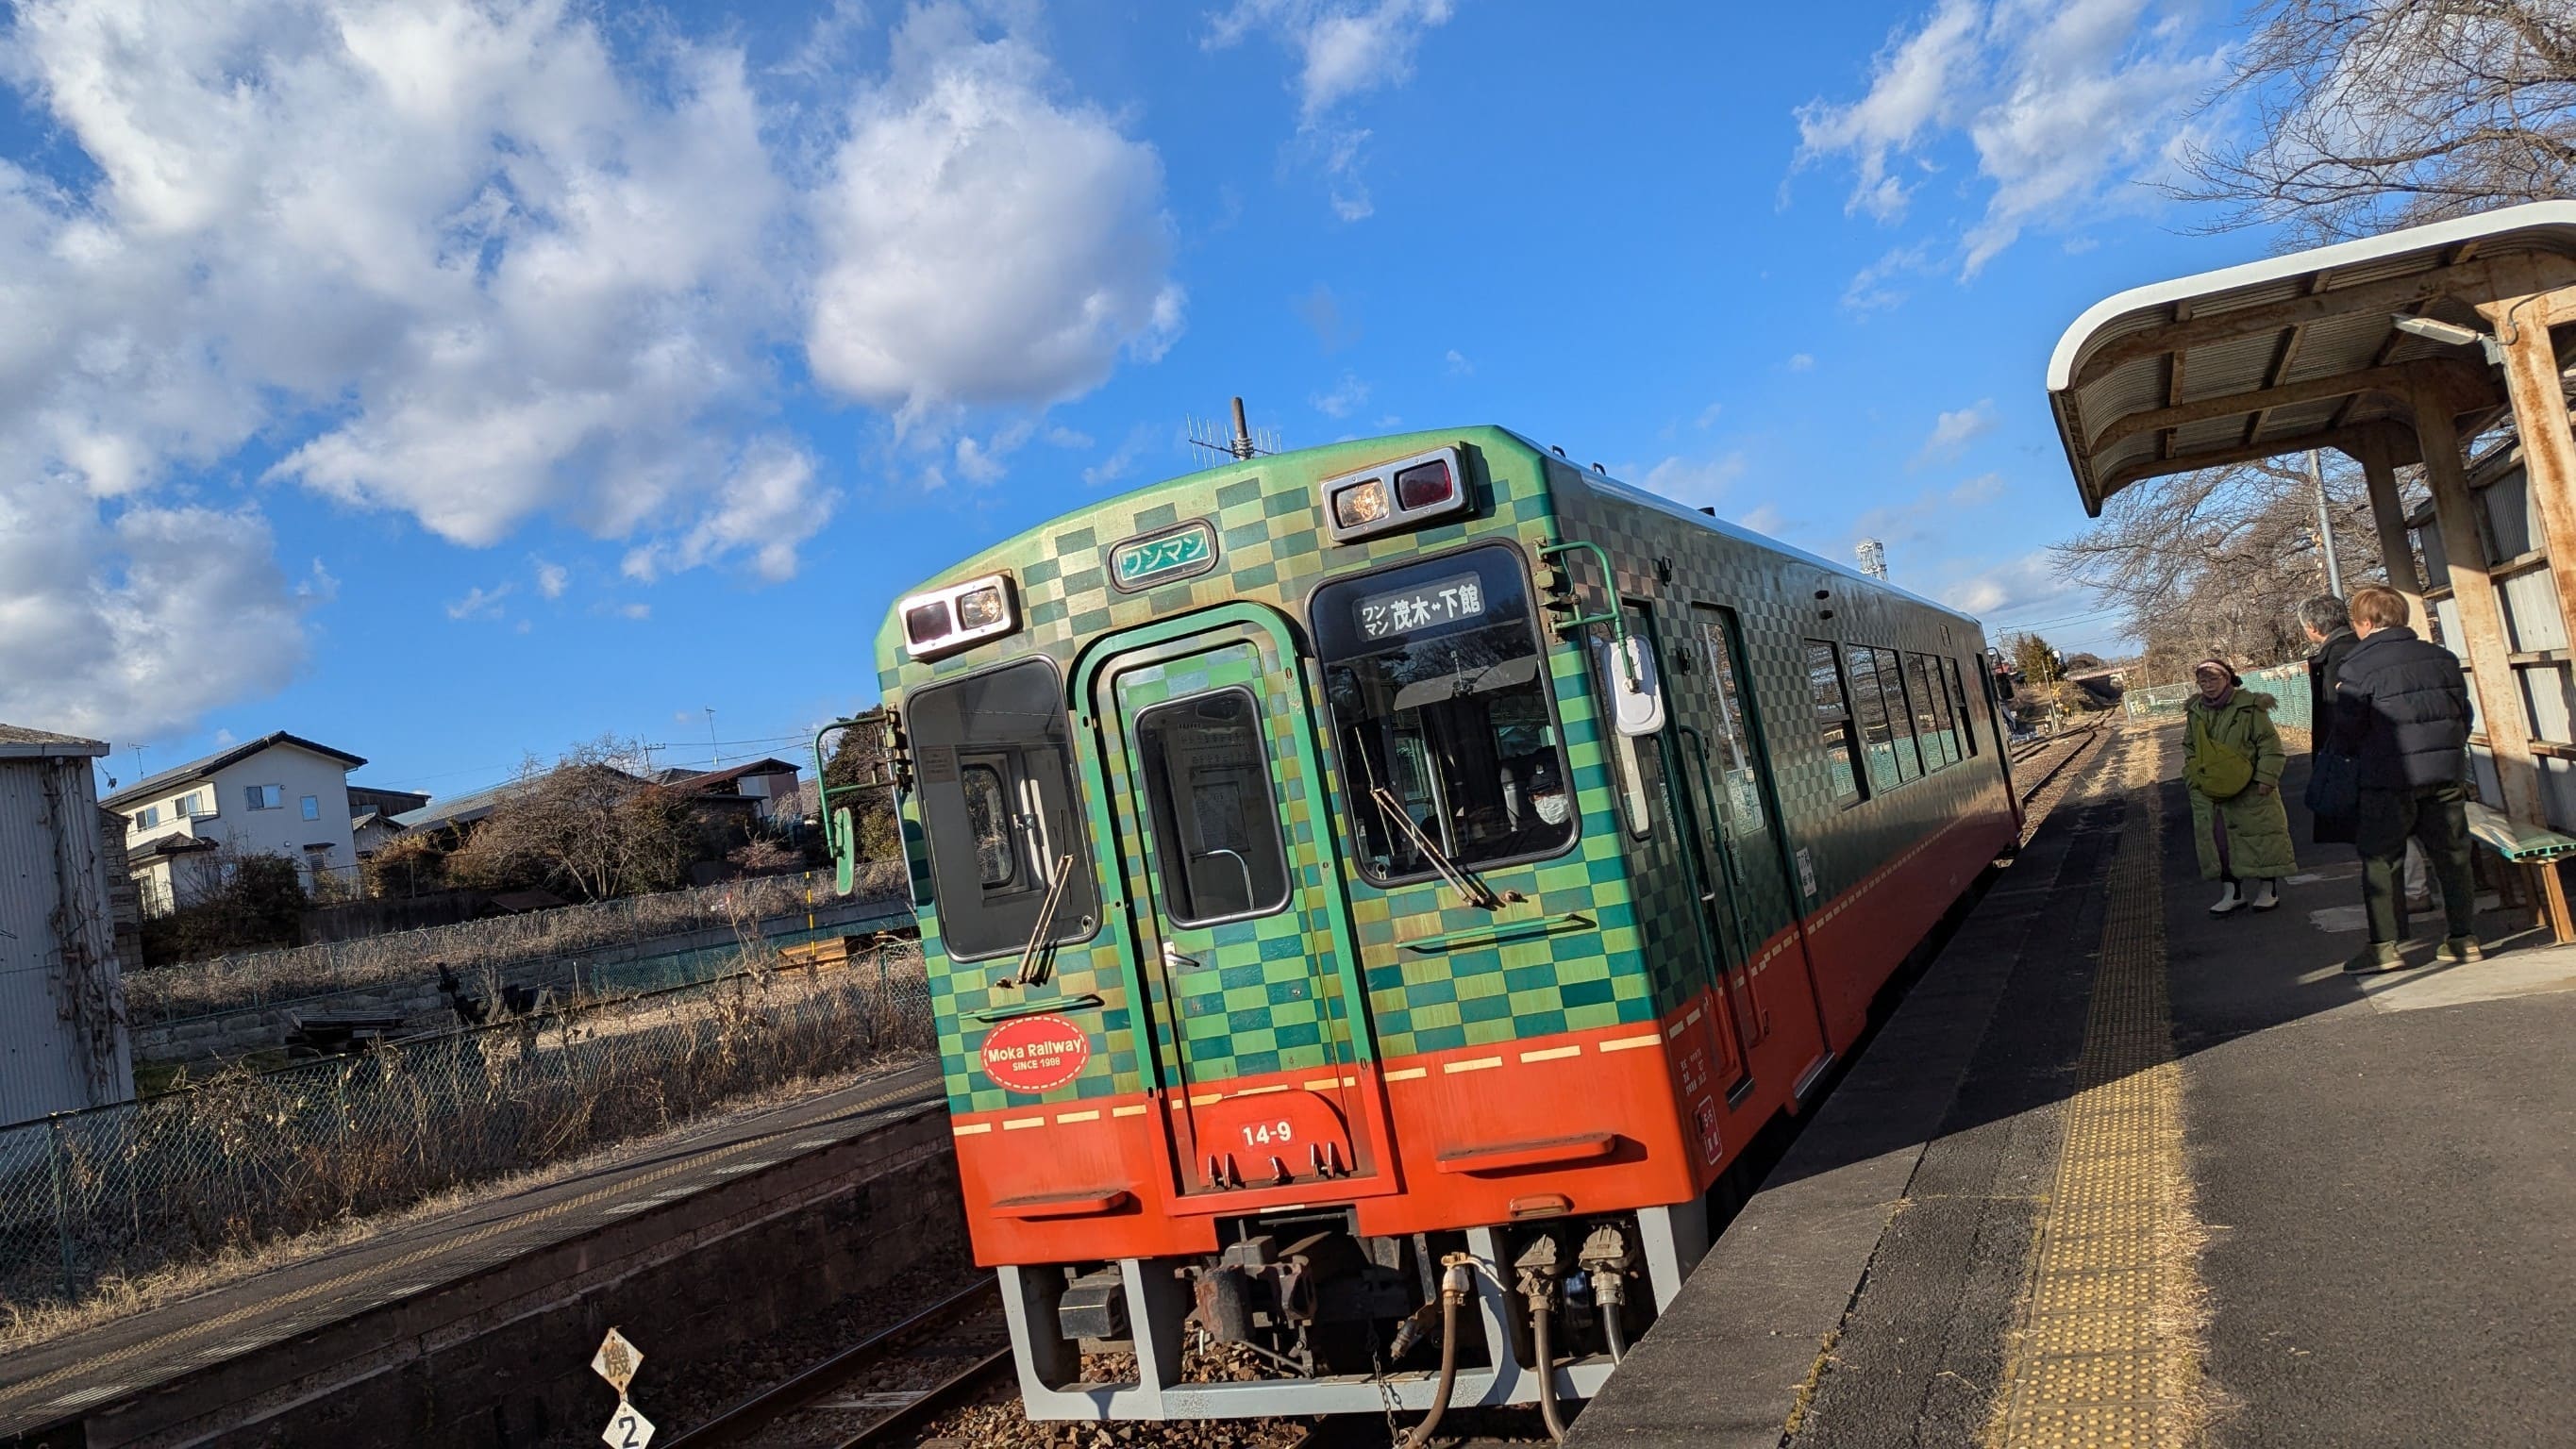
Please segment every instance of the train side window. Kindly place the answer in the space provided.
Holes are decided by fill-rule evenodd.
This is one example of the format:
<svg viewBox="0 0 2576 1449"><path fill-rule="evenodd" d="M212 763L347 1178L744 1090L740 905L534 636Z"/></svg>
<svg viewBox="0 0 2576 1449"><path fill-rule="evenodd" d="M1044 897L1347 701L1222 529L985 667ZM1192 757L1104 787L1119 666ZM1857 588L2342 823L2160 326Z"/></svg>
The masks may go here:
<svg viewBox="0 0 2576 1449"><path fill-rule="evenodd" d="M1871 650L1880 682L1889 723L1890 747L1899 781L1918 779L1924 772L1923 758L1918 752L1913 715L1909 707L1899 651L1886 647Z"/></svg>
<svg viewBox="0 0 2576 1449"><path fill-rule="evenodd" d="M1287 905L1289 879L1256 700L1239 687L1162 704L1142 712L1135 725L1140 774L1150 805L1150 830L1156 849L1156 877L1174 925L1193 927L1269 914Z"/></svg>
<svg viewBox="0 0 2576 1449"><path fill-rule="evenodd" d="M1870 784L1873 791L1891 790L1905 778L1899 771L1886 692L1886 680L1877 667L1877 649L1856 645L1849 650L1856 719ZM1896 713L1902 713L1902 698L1899 694Z"/></svg>
<svg viewBox="0 0 2576 1449"><path fill-rule="evenodd" d="M1930 773L1955 762L1958 757L1950 726L1945 687L1936 687L1933 682L1936 662L1918 652L1903 655L1909 694L1912 701L1925 772Z"/></svg>
<svg viewBox="0 0 2576 1449"><path fill-rule="evenodd" d="M1594 625L1590 632L1590 652L1595 673L1596 697L1603 702L1601 728L1608 743L1619 790L1622 818L1632 837L1647 838L1652 830L1652 803L1662 789L1659 751L1650 745L1641 749L1639 740L1611 727L1608 705L1614 688L1610 671L1619 667L1612 652L1614 636L1607 626ZM1630 636L1643 641L1650 639L1645 611L1640 605L1624 604Z"/></svg>
<svg viewBox="0 0 2576 1449"><path fill-rule="evenodd" d="M1979 753L1973 715L1970 709L1958 662L1954 659L1945 658L1940 661L1947 671L1948 684L1958 728L1958 735L1966 756L1972 757Z"/></svg>
<svg viewBox="0 0 2576 1449"><path fill-rule="evenodd" d="M1855 764L1860 749L1842 667L1833 643L1808 639L1805 643L1811 690L1825 756L1837 803L1848 806L1865 798L1865 790Z"/></svg>
<svg viewBox="0 0 2576 1449"><path fill-rule="evenodd" d="M932 891L944 947L954 959L969 960L1020 951L1033 937L1059 944L1086 939L1096 932L1098 909L1091 854L1077 800L1070 728L1059 676L1050 661L1035 659L917 691L905 713L915 753L915 792L930 847Z"/></svg>
<svg viewBox="0 0 2576 1449"><path fill-rule="evenodd" d="M1702 635L1720 717L1713 743L1721 757L1712 763L1718 769L1725 794L1725 819L1732 836L1741 839L1763 835L1768 826L1743 692L1737 677L1741 629L1733 610L1718 606L1699 606L1707 611L1701 618Z"/></svg>

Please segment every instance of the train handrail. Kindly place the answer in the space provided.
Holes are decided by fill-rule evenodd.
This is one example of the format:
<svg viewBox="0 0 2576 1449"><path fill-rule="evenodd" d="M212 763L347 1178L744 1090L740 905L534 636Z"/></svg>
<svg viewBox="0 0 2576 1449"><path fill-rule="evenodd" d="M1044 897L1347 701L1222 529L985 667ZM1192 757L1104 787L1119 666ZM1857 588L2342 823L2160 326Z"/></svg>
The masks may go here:
<svg viewBox="0 0 2576 1449"><path fill-rule="evenodd" d="M1604 623L1612 626L1615 649L1632 685L1639 684L1641 677L1637 659L1628 647L1631 639L1620 604L1617 582L1609 555L1601 545L1590 540L1570 539L1538 546L1536 554L1553 564L1559 556L1579 550L1588 550L1600 565L1608 607L1600 614L1581 614L1579 599L1575 616L1556 625L1560 634L1569 637L1581 629ZM1575 581L1571 569L1565 569L1569 594L1574 591Z"/></svg>

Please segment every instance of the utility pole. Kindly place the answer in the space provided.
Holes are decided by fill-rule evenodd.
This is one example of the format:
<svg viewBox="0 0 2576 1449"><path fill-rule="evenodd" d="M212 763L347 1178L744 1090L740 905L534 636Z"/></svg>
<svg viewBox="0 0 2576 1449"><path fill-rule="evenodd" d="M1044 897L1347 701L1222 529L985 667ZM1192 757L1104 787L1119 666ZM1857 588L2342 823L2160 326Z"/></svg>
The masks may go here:
<svg viewBox="0 0 2576 1449"><path fill-rule="evenodd" d="M710 735L710 772L720 768L720 760L715 721L715 711L712 706L703 707L708 720Z"/></svg>
<svg viewBox="0 0 2576 1449"><path fill-rule="evenodd" d="M2331 518L2322 470L2320 449L2311 449L2308 453L2308 465L2316 496L2319 536L2327 573L2329 591L2340 599L2344 594L2337 551L2332 532Z"/></svg>

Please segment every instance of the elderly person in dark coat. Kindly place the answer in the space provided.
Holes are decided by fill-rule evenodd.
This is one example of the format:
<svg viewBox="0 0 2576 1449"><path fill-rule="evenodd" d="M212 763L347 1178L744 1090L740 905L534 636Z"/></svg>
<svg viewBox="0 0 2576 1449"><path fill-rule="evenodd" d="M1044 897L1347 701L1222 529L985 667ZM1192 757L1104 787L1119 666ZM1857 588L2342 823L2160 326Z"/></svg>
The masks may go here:
<svg viewBox="0 0 2576 1449"><path fill-rule="evenodd" d="M2474 932L2474 900L2465 814L2469 699L2458 657L2408 629L2406 600L2392 589L2369 587L2355 591L2349 605L2358 640L2338 669L2331 749L2355 760L2358 794L2354 842L2362 858L2364 901L2371 943L2344 968L2354 974L2403 969L2400 947L2408 926L2398 877L2409 838L2421 843L2439 881L2449 930L2439 953L2444 960L2470 963L2484 958Z"/></svg>
<svg viewBox="0 0 2576 1449"><path fill-rule="evenodd" d="M2312 753L2326 750L2332 735L2332 711L2337 679L2343 659L2357 643L2344 599L2330 593L2307 599L2297 607L2298 618L2313 649L2308 658ZM2312 841L2317 844L2350 843L2354 840L2352 817L2317 814L2311 820Z"/></svg>

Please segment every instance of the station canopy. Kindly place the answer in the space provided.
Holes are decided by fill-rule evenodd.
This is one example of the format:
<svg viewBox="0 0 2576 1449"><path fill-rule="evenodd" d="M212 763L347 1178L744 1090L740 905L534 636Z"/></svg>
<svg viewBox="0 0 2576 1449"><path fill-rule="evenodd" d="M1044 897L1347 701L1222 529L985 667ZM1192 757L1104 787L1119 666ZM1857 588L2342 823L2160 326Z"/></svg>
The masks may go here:
<svg viewBox="0 0 2576 1449"><path fill-rule="evenodd" d="M2108 498L2141 479L2319 448L2354 449L2374 435L2397 454L2391 462L2412 462L2410 387L2429 375L2456 377L2455 395L2492 401L2463 409L2462 436L2472 436L2508 410L2479 350L2399 330L2399 317L2420 317L2487 332L2475 302L2543 291L2576 274L2576 200L2519 206L2144 286L2112 296L2089 309L2065 332L2050 360L2047 385L2055 418L2087 512L2097 517Z"/></svg>

